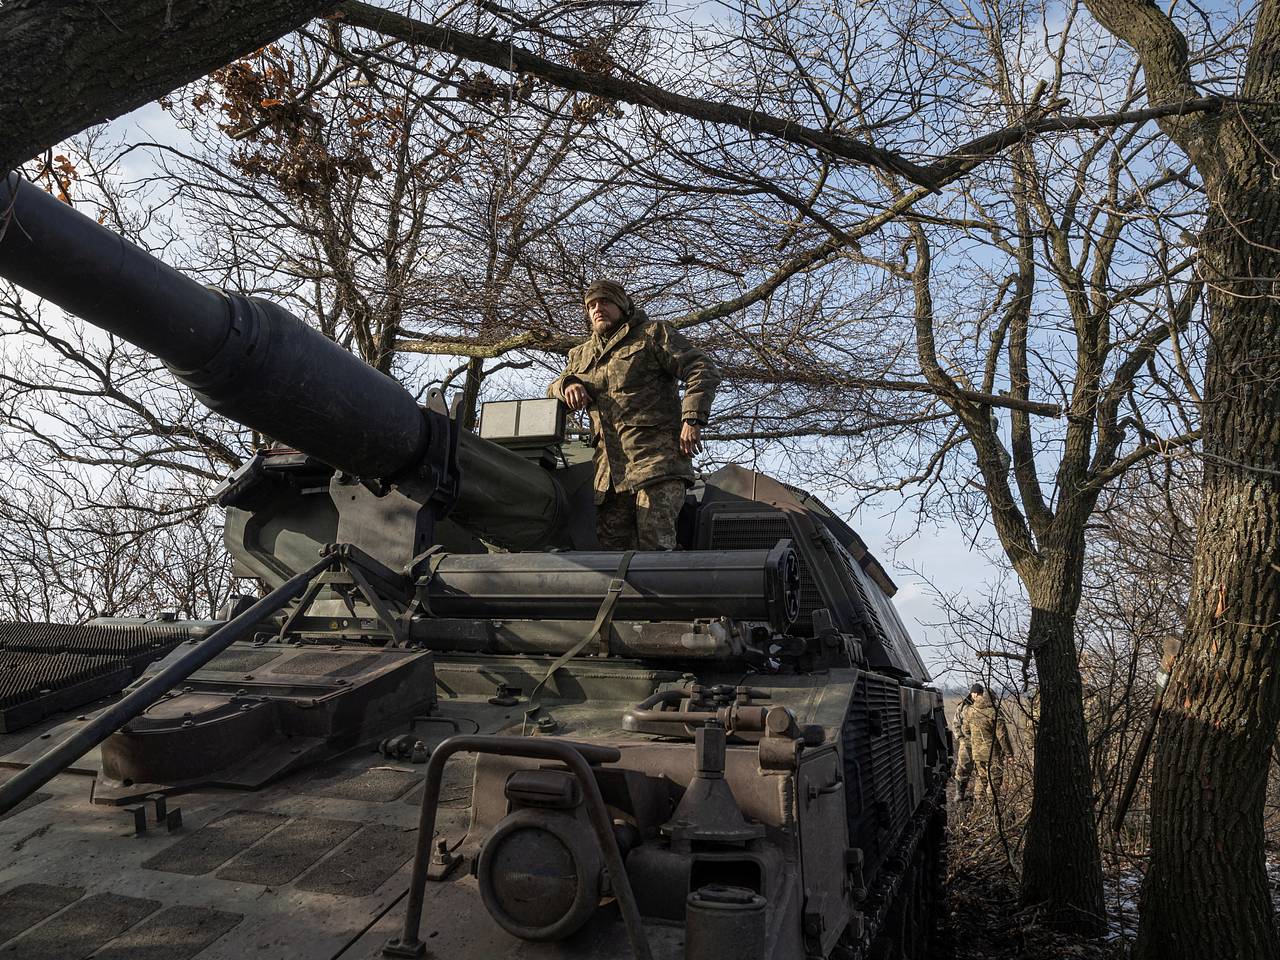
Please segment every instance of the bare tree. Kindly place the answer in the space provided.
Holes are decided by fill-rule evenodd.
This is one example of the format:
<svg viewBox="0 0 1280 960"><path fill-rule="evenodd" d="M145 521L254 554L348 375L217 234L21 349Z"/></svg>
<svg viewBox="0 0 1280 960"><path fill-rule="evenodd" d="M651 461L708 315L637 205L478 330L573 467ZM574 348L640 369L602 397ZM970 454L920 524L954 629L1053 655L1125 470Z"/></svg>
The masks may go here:
<svg viewBox="0 0 1280 960"><path fill-rule="evenodd" d="M1202 202L1195 178L1158 132L1134 126L1017 145L937 199L912 196L912 186L881 170L859 180L814 158L778 177L761 149L675 154L715 185L790 206L799 237L820 233L837 246L821 296L804 299L822 309L781 311L788 292L773 293L771 323L741 338L741 361L726 364L733 374L751 367L767 370L769 416L794 412L856 442L831 446L826 472L838 480L860 479L872 493L910 488L930 509L990 522L1003 554L1021 581L1030 604L1024 657L1035 665L1040 690L1034 790L1023 854L1023 897L1055 922L1089 933L1101 932L1104 916L1093 790L1074 627L1086 562L1086 531L1103 492L1133 466L1197 441L1197 410L1177 403L1195 392L1195 329L1202 287L1188 282L1194 257L1181 236ZM986 110L971 116L938 109L937 120L952 139L967 141L984 122L1016 127L1019 120L1066 101L1123 114L1143 94L1136 68L1121 54L1097 64L1092 23L1069 24L1030 51L1024 44L1043 8L1017 2L968 7L966 39L935 39L929 48L949 86ZM832 24L819 18L794 22L771 8L760 12L772 32L752 47L770 54L772 84L784 69L824 94L812 98L818 105L861 105L858 69L838 58L858 48L856 42L818 46L817 34ZM856 408L833 397L840 387L869 392L900 441L886 444L873 418L848 431ZM910 200L893 223L877 222L858 208L876 187L881 205ZM916 88L918 115L940 102L942 91ZM911 327L877 321L897 308L912 317ZM824 417L805 413L805 399L826 402ZM1080 67L1094 59L1087 82Z"/></svg>
<svg viewBox="0 0 1280 960"><path fill-rule="evenodd" d="M1080 614L1080 640L1092 769L1099 798L1100 821L1110 826L1134 764L1143 760L1136 753L1156 704L1158 674L1169 651L1179 649L1185 629L1201 478L1200 460L1189 454L1149 463L1129 474L1106 494L1089 532L1089 555ZM1127 850L1144 856L1149 838L1149 778L1137 781L1142 788L1131 806L1130 828L1117 841Z"/></svg>
<svg viewBox="0 0 1280 960"><path fill-rule="evenodd" d="M0 498L0 620L79 622L102 616L153 617L166 609L188 618L212 618L233 588L228 558L222 548L220 518L209 513L198 491L175 490L159 495L151 491L101 486L102 476L64 468L57 471L41 470L38 478L19 471L8 477L11 485Z"/></svg>
<svg viewBox="0 0 1280 960"><path fill-rule="evenodd" d="M1165 762L1214 746L1206 767L1215 783L1269 752L1280 702L1263 642L1275 583L1266 547L1277 509L1271 410L1274 190L1253 175L1271 161L1275 12L1262 5L1243 86L1216 82L1238 58L1240 34L1205 28L1195 64L1212 82L1196 87L1185 34L1146 0L1086 0L1096 17L1136 49L1142 73L1072 3L1051 30L1047 6L998 0L954 10L923 0L842 7L743 1L687 41L624 4L526 14L489 2L418 20L349 1L337 22L219 73L208 88L175 100L183 121L233 137L217 147L238 173L229 179L209 156L179 157L169 174L207 215L191 259L214 264L208 278L304 303L326 332L383 368L409 378L412 353L461 357L473 403L488 361L549 364L575 339L576 293L587 269L622 268L666 317L704 337L732 375L720 435L764 457L763 443L824 435L817 467L829 482L914 492L923 508L987 523L1031 601L1025 652L1041 684L1034 795L1024 854L1023 895L1057 922L1096 933L1103 909L1076 627L1083 586L1088 528L1106 492L1128 469L1197 442L1201 410L1195 327L1207 297L1215 340L1205 385L1211 435L1202 529L1221 543L1202 552L1189 615L1195 666L1185 672L1186 713L1169 722ZM1276 945L1259 931L1265 900L1249 817L1201 876L1252 878L1205 926L1250 956ZM1144 950L1170 947L1175 834L1157 834ZM1192 790L1161 773L1155 808L1194 819ZM1220 743L1211 722L1245 715L1247 736ZM1232 803L1215 794L1202 822L1226 823ZM18 371L8 382L26 398L44 388ZM1245 693L1224 696L1211 681L1219 668ZM194 447L161 452L199 470ZM1208 230L1193 250L1206 197L1212 204ZM1229 565L1235 555L1251 556L1249 580Z"/></svg>

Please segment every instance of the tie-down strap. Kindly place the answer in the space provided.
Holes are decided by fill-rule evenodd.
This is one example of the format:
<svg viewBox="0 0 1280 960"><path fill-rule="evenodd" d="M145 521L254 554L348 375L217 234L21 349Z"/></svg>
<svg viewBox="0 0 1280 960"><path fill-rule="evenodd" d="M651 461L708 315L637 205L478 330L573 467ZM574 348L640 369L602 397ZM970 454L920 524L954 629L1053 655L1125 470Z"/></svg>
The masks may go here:
<svg viewBox="0 0 1280 960"><path fill-rule="evenodd" d="M595 617L586 634L568 650L555 660L531 693L525 713L526 719L533 716L540 708L538 697L545 685L559 669L581 653L588 644L597 639L607 649L611 621L619 597L626 585L626 575L635 550L624 552Z"/></svg>

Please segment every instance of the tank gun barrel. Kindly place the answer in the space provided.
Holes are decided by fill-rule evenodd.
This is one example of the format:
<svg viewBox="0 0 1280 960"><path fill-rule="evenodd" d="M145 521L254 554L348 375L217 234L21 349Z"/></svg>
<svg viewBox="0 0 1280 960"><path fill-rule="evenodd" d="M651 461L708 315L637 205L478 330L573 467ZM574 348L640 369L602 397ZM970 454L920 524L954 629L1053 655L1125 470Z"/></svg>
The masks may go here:
<svg viewBox="0 0 1280 960"><path fill-rule="evenodd" d="M272 303L206 288L11 172L0 195L0 210L9 209L12 217L0 241L0 274L43 298L156 356L211 409L346 471L365 477L391 477L413 466L427 445L427 425L412 396L403 387Z"/></svg>

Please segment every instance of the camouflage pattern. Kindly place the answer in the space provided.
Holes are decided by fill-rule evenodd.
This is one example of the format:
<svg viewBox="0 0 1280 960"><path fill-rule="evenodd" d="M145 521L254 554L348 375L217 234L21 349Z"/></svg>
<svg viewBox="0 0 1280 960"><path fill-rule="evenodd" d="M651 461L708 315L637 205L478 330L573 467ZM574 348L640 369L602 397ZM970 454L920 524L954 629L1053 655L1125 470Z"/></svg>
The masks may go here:
<svg viewBox="0 0 1280 960"><path fill-rule="evenodd" d="M964 739L959 739L956 746L956 761L957 799L963 800L967 798L975 767L971 748L968 741Z"/></svg>
<svg viewBox="0 0 1280 960"><path fill-rule="evenodd" d="M974 771L973 778L974 785L972 799L979 804L988 803L999 791L1003 776L1003 771L1000 762L974 759L973 764Z"/></svg>
<svg viewBox="0 0 1280 960"><path fill-rule="evenodd" d="M564 373L549 386L548 395L563 400L565 387L576 380L584 385L591 397L590 414L596 466L595 501L600 506L610 490L631 494L654 481L679 478L691 482L694 476L691 459L680 452L679 437L683 419L707 422L720 375L712 360L666 322L649 320L642 309L635 309L605 338L597 334L571 350ZM678 382L685 383L683 402L678 394Z"/></svg>
<svg viewBox="0 0 1280 960"><path fill-rule="evenodd" d="M584 307L588 308L593 299L603 299L614 303L619 309L624 317L632 312L633 306L631 299L622 285L613 281L605 279L599 279L591 284L584 293Z"/></svg>
<svg viewBox="0 0 1280 960"><path fill-rule="evenodd" d="M964 733L964 722L966 711L973 705L972 695L966 695L957 708L954 724L956 744L956 763L955 774L957 781L957 799L966 800L974 771L974 763L970 742Z"/></svg>
<svg viewBox="0 0 1280 960"><path fill-rule="evenodd" d="M683 479L676 478L659 481L643 486L634 493L622 493L610 490L597 510L597 535L602 547L609 550L671 550L676 548L676 521L685 501L687 485Z"/></svg>
<svg viewBox="0 0 1280 960"><path fill-rule="evenodd" d="M973 694L973 703L965 710L961 733L969 743L974 766L974 800L986 800L998 789L1002 776L1000 762L1013 755L1012 746L1007 727L999 706L992 697L989 690L981 694Z"/></svg>

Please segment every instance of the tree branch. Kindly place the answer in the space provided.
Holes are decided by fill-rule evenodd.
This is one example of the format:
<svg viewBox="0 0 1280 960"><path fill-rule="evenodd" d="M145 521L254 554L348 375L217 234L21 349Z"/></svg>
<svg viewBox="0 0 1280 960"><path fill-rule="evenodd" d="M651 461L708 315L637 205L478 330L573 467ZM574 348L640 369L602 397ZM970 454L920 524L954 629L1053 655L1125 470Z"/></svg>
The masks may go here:
<svg viewBox="0 0 1280 960"><path fill-rule="evenodd" d="M1016 249L1017 277L1007 316L1010 392L1021 400L1029 397L1031 384L1028 359L1028 344L1036 276L1034 242L1031 224L1028 194L1034 187L1034 169L1029 147L1021 146L1015 153L1013 192L1015 214L1019 237ZM1013 473L1028 522L1034 535L1041 540L1046 536L1053 518L1040 485L1035 457L1034 436L1030 418L1025 412L1015 410L1011 416L1010 433Z"/></svg>
<svg viewBox="0 0 1280 960"><path fill-rule="evenodd" d="M429 24L355 0L344 0L333 15L343 22L504 70L530 75L562 88L708 122L738 127L754 135L764 135L811 149L828 156L900 176L914 184L935 191L1010 146L1036 134L1100 128L1221 109L1222 98L1179 98L1177 102L1138 110L1087 117L1038 118L1009 126L961 145L927 166L847 135L806 126L791 120L730 104L677 94L651 83L582 70L555 62L511 42L460 31L450 26Z"/></svg>
<svg viewBox="0 0 1280 960"><path fill-rule="evenodd" d="M1134 449L1124 456L1117 459L1105 470L1099 470L1092 474L1084 487L1091 492L1100 491L1108 483L1121 475L1132 466L1155 455L1164 455L1176 450L1192 445L1202 439L1202 431L1196 430L1175 437L1146 444Z"/></svg>
<svg viewBox="0 0 1280 960"><path fill-rule="evenodd" d="M1134 50L1142 66L1150 102L1170 104L1190 104L1196 102L1197 91L1191 77L1187 40L1169 17L1151 0L1085 0L1085 5L1102 26ZM1170 113L1160 117L1161 127L1195 162L1202 159L1206 140L1212 136L1211 124L1186 120L1184 113Z"/></svg>
<svg viewBox="0 0 1280 960"><path fill-rule="evenodd" d="M708 121L736 126L753 134L765 134L802 146L814 148L837 157L893 173L919 185L932 186L928 173L905 158L848 136L826 132L747 108L684 96L643 81L634 81L570 67L550 60L513 43L472 34L444 25L432 25L355 0L339 3L335 16L344 22L500 69L531 75L562 88Z"/></svg>

